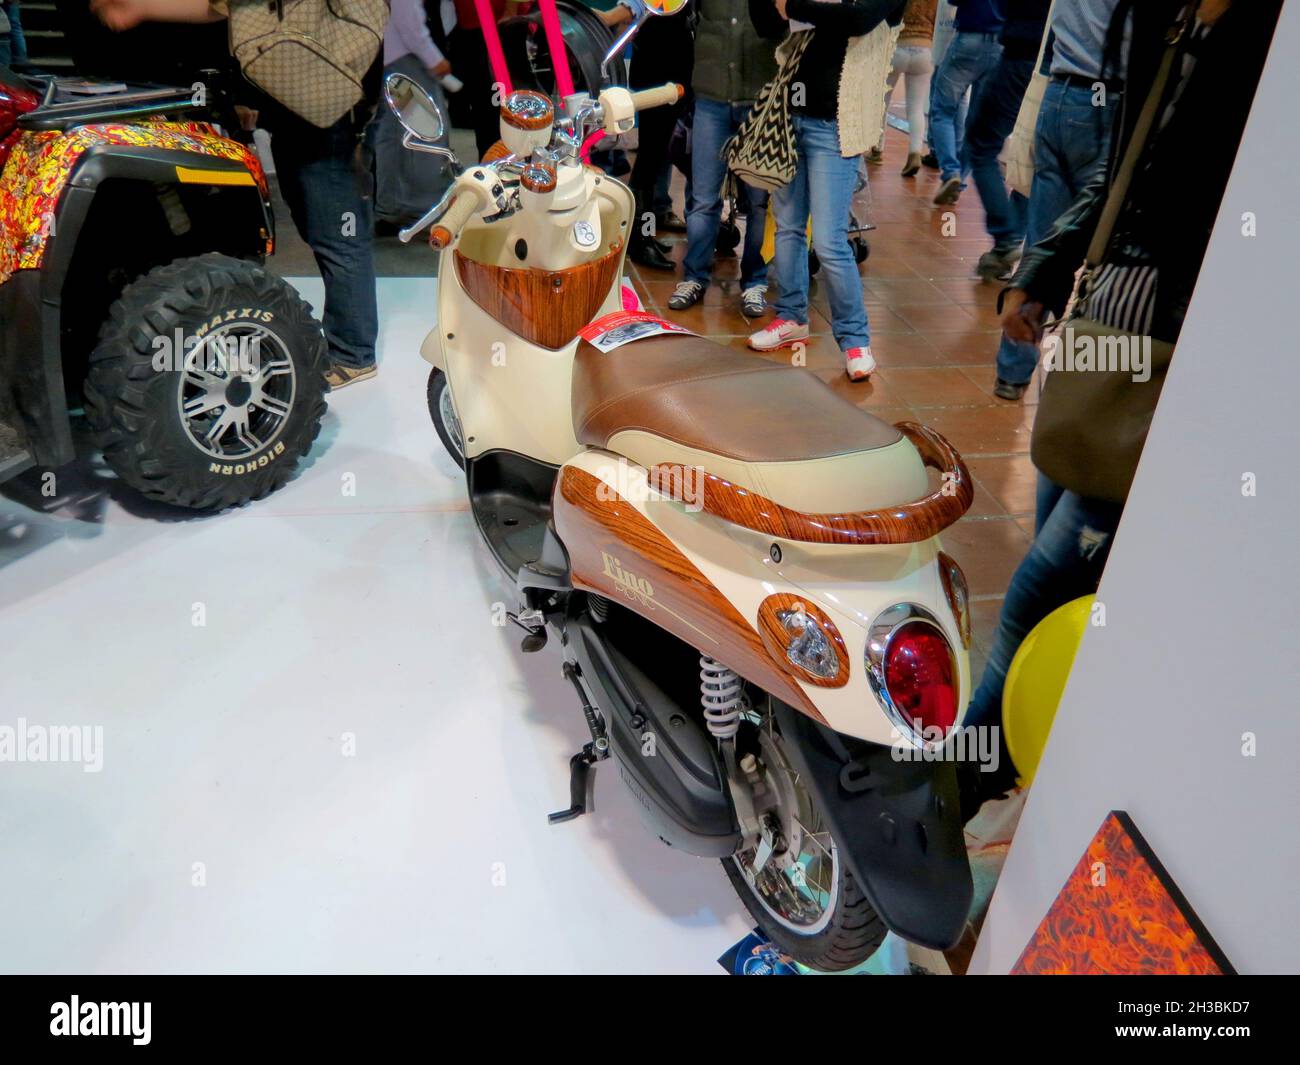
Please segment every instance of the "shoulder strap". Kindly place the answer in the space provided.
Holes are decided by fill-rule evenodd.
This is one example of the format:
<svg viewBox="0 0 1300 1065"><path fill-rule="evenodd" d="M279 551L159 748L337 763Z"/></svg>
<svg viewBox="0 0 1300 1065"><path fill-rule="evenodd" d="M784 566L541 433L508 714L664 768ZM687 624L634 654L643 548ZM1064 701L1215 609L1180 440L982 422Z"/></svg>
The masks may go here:
<svg viewBox="0 0 1300 1065"><path fill-rule="evenodd" d="M1190 18L1190 7L1170 29L1167 38L1168 43L1147 97L1137 120L1114 179L1110 186L1102 213L1087 252L1086 262L1089 267L1096 266L1105 254L1139 160L1146 146L1165 96L1165 91Z"/></svg>

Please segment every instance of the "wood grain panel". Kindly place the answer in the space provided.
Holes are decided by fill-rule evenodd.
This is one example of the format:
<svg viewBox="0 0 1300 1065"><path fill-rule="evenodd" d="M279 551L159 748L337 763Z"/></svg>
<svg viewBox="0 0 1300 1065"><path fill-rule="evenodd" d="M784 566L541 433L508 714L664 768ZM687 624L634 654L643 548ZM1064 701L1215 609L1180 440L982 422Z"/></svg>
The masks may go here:
<svg viewBox="0 0 1300 1065"><path fill-rule="evenodd" d="M602 258L560 271L513 268L483 264L469 259L457 249L453 256L461 286L476 305L508 329L528 341L556 351L573 340L579 330L593 319L608 294L617 274L620 253L617 247Z"/></svg>
<svg viewBox="0 0 1300 1065"><path fill-rule="evenodd" d="M561 470L553 501L553 522L569 554L574 586L596 592L641 614L675 636L721 662L751 682L824 724L825 720L793 678L773 660L758 633L694 564L681 553L657 527L601 480L586 471L567 466Z"/></svg>
<svg viewBox="0 0 1300 1065"><path fill-rule="evenodd" d="M837 514L812 514L793 510L707 472L670 465L657 465L648 471L648 481L658 491L680 501L690 500L708 513L732 523L769 536L811 543L857 545L905 544L924 541L957 521L969 508L973 499L973 484L965 464L950 443L934 430L916 423L899 423L897 427L917 448L925 464L942 472L945 481L937 490L920 499L890 508Z"/></svg>
<svg viewBox="0 0 1300 1065"><path fill-rule="evenodd" d="M818 687L838 688L848 683L850 668L849 654L844 639L832 620L815 604L805 598L789 593L774 593L762 601L758 614L758 631L770 655L786 670L805 682ZM787 649L790 636L778 614L790 610L801 611L820 626L835 650L838 660L838 670L832 678L825 678L804 669L789 660Z"/></svg>

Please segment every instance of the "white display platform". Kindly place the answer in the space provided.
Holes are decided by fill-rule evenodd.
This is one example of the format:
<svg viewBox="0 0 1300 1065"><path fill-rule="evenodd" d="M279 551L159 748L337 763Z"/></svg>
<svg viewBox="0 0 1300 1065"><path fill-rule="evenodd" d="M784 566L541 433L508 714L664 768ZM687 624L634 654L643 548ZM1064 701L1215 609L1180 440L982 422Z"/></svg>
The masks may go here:
<svg viewBox="0 0 1300 1065"><path fill-rule="evenodd" d="M0 965L4 971L231 971L720 972L715 959L752 927L717 863L673 852L645 833L611 762L597 774L597 812L572 824L548 827L546 813L568 805L567 762L587 733L555 648L523 656L515 630L492 625L492 604L509 596L472 529L462 482L434 435L425 404L426 365L416 352L433 315L435 281L387 278L380 282L381 374L334 397L312 461L289 486L266 501L217 517L158 522L149 508L116 489L120 503L89 492L76 515L43 516L0 495L0 725L102 725L103 771L87 774L80 765L0 763ZM307 298L319 301L320 282L302 283ZM193 625L196 602L205 610L205 626ZM200 862L206 886L193 885Z"/></svg>

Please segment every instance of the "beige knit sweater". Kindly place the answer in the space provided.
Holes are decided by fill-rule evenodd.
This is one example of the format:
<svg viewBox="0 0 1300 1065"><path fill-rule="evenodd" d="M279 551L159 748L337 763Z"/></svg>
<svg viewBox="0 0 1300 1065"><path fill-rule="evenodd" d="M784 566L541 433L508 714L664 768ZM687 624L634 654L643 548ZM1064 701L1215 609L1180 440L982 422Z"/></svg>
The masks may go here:
<svg viewBox="0 0 1300 1065"><path fill-rule="evenodd" d="M837 114L841 154L845 158L861 155L878 142L883 128L886 84L900 28L882 21L869 33L849 39L838 89ZM778 62L783 63L795 37L792 33L777 49Z"/></svg>

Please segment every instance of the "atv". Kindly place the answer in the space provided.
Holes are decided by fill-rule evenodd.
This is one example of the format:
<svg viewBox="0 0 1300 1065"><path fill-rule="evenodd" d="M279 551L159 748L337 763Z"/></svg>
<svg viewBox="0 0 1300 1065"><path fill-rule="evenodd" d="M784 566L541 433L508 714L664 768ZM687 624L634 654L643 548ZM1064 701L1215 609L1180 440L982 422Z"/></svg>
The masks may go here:
<svg viewBox="0 0 1300 1065"><path fill-rule="evenodd" d="M73 416L82 408L96 445L119 478L153 501L213 511L264 497L286 483L316 437L325 408L325 343L320 326L294 288L263 267L275 243L268 182L252 146L222 132L240 128L231 107L223 115L201 82L191 89L104 85L20 75L0 66L0 483L33 466L53 470L75 459Z"/></svg>

